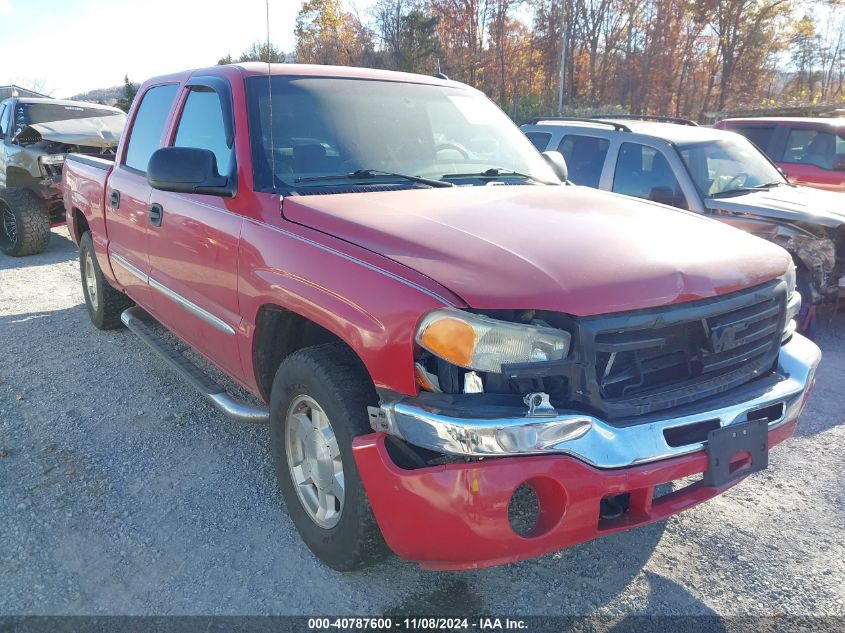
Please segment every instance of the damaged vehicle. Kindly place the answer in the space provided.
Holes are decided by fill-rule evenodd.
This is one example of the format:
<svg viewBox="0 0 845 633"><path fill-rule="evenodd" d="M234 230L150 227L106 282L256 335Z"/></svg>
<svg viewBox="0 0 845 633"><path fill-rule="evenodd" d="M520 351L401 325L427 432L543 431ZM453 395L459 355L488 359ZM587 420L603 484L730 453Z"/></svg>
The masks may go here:
<svg viewBox="0 0 845 633"><path fill-rule="evenodd" d="M568 163L570 180L574 183L650 200L712 217L780 245L792 255L798 274L798 287L804 301L798 325L802 333L813 330L815 307L827 297L836 297L839 279L845 272L845 194L794 185L772 161L746 138L736 133L698 126L692 122L674 118L645 117L653 120L615 119L542 119L522 126L522 130L540 151L559 150Z"/></svg>
<svg viewBox="0 0 845 633"><path fill-rule="evenodd" d="M540 155L500 109L477 90L446 79L362 68L256 63L187 71L149 80L140 87L114 161L70 154L62 177L68 229L80 248L81 286L90 320L100 330L126 326L215 406L236 420L269 423L277 481L294 526L317 557L336 570L358 568L381 558L386 548L431 569L472 569L526 559L662 519L702 503L768 466L768 451L793 434L812 385L821 351L793 328L800 302L791 256L780 247L728 226L653 203L566 184L566 166L558 153ZM235 397L192 360L154 320L260 400L260 406Z"/></svg>
<svg viewBox="0 0 845 633"><path fill-rule="evenodd" d="M65 222L60 186L65 155L70 152L108 158L113 156L126 119L125 114L117 108L89 103L45 98L13 98L0 102L0 250L11 256L33 255L43 251L49 243L50 227L61 225Z"/></svg>

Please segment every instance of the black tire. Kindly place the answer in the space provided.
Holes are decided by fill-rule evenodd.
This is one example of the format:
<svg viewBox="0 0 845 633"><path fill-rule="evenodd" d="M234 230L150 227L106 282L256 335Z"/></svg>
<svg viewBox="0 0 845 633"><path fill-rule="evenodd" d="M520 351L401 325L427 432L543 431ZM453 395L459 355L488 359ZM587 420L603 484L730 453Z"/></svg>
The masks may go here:
<svg viewBox="0 0 845 633"><path fill-rule="evenodd" d="M46 211L35 194L27 189L15 188L0 189L0 250L7 255L17 257L37 254L45 250L49 244L50 234L49 220Z"/></svg>
<svg viewBox="0 0 845 633"><path fill-rule="evenodd" d="M85 232L80 241L80 270L83 292L87 309L92 322L98 329L105 330L115 329L123 326L120 317L122 312L135 304L127 296L112 287L103 275L95 254L93 242L90 232ZM90 283L93 289L88 289ZM91 274L88 278L89 268Z"/></svg>
<svg viewBox="0 0 845 633"><path fill-rule="evenodd" d="M331 343L298 350L284 360L276 373L271 394L270 414L272 453L279 487L291 518L303 541L320 560L335 570L346 571L363 568L380 560L387 554L387 549L371 509L352 454L351 445L354 437L371 432L368 419L367 406L376 404L378 399L371 381L358 358L342 344ZM302 396L312 398L325 412L336 438L343 470L344 496L338 523L332 527L322 527L313 519L297 492L288 463L288 451L286 437L289 408Z"/></svg>

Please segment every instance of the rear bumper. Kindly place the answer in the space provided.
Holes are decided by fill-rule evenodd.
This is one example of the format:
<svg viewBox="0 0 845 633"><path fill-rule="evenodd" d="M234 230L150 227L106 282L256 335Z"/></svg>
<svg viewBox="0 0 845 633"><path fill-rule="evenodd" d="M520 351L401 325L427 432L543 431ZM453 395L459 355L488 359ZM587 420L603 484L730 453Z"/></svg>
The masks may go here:
<svg viewBox="0 0 845 633"><path fill-rule="evenodd" d="M715 496L742 480L741 476L722 487L709 487L698 481L655 499L655 487L706 472L709 464L703 441L670 447L665 431L710 420L723 427L749 419L749 412L777 410L778 417L770 419L768 441L770 449L791 435L811 389L821 353L813 343L797 334L782 348L776 380L749 385L737 402L720 401L702 410L617 428L592 418L590 432L530 454L489 456L470 461L410 470L399 468L388 453L383 432L357 438L353 444L353 453L374 513L387 543L396 554L431 569L472 569L518 561L565 548L610 533L657 521L692 507ZM477 433L480 429L509 427L520 422L513 418L494 420L460 419L420 408L408 419L398 417L408 409L394 408L391 422L404 421L402 435L411 442L412 420L427 432L414 439L460 438L455 447L467 446L463 432ZM511 497L523 483L533 488L539 507L536 524L526 537L513 531L508 515ZM612 520L600 519L600 503L605 497L629 494L629 508L621 517ZM483 433L480 437L495 440L496 435ZM533 428L539 420L527 419Z"/></svg>

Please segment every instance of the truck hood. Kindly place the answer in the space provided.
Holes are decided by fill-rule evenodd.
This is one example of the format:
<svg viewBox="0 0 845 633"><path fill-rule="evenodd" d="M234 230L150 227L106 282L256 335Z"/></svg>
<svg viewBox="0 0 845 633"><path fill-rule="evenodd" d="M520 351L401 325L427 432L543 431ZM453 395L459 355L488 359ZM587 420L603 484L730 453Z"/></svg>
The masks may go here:
<svg viewBox="0 0 845 633"><path fill-rule="evenodd" d="M828 227L837 227L845 223L845 194L800 186L779 186L766 190L754 191L723 198L709 198L704 201L708 209L732 212L790 221L801 221Z"/></svg>
<svg viewBox="0 0 845 633"><path fill-rule="evenodd" d="M64 144L103 148L115 147L118 143L125 121L124 117L116 116L82 118L27 125L17 136L31 142L35 140L36 135L42 139Z"/></svg>
<svg viewBox="0 0 845 633"><path fill-rule="evenodd" d="M717 222L659 205L581 187L530 186L526 185L421 189L402 191L285 197L282 205L285 218L380 254L428 276L461 297L470 306L480 309L546 309L582 316L661 306L678 302L712 297L765 282L785 273L790 256L778 246Z"/></svg>

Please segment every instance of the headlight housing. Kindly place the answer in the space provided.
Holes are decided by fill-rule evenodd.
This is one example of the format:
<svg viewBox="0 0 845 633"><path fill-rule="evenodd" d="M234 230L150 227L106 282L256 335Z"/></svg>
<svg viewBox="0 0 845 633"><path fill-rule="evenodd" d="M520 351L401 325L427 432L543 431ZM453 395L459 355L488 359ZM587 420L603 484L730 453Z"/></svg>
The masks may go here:
<svg viewBox="0 0 845 633"><path fill-rule="evenodd" d="M439 309L425 315L417 330L415 340L423 348L440 358L463 368L501 374L503 365L561 360L569 354L571 334L563 330L538 325L507 322L455 309Z"/></svg>
<svg viewBox="0 0 845 633"><path fill-rule="evenodd" d="M790 262L788 270L781 278L787 284L787 299L785 327L782 339L785 342L795 331L797 326L795 319L800 311L802 299L800 293L796 290L797 284L797 271L794 263Z"/></svg>

